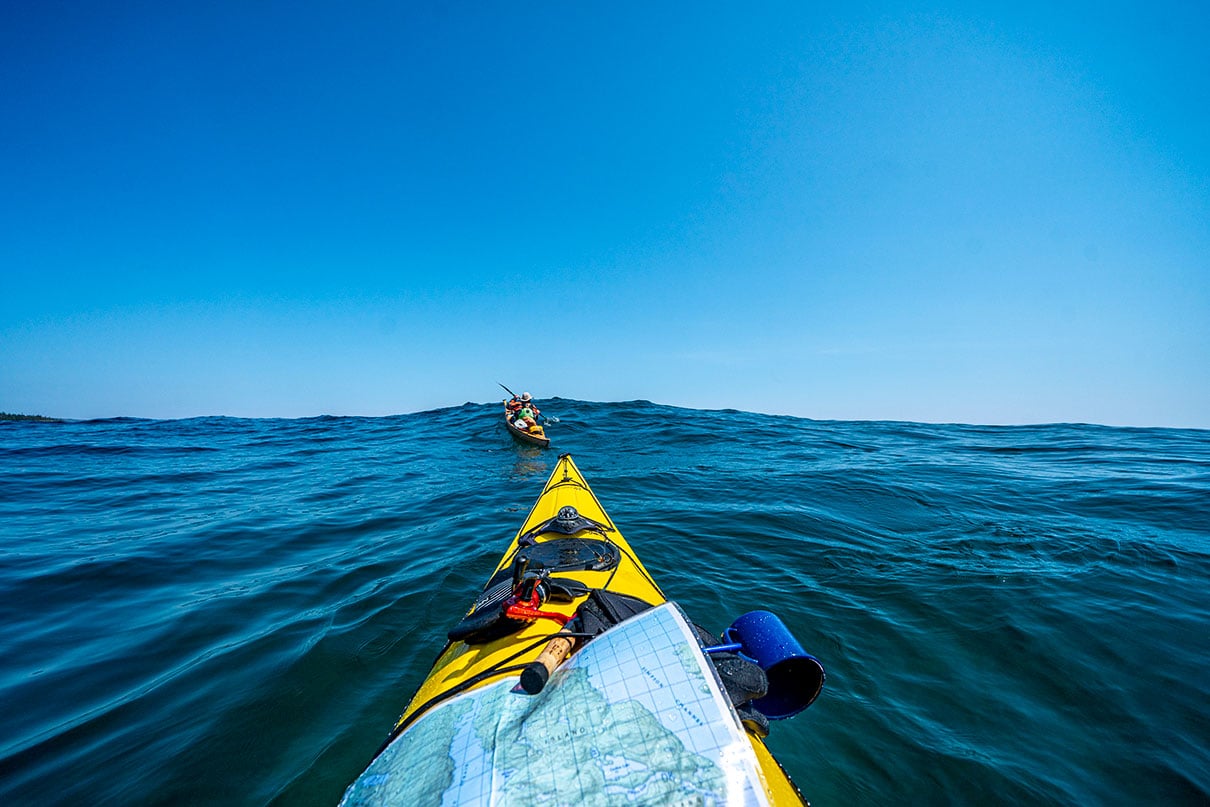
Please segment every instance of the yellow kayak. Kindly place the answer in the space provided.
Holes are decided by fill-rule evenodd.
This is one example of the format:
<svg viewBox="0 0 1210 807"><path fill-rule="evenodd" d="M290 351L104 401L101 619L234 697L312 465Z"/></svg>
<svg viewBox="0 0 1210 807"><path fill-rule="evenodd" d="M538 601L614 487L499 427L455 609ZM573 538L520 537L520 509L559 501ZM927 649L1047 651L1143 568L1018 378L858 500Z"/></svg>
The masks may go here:
<svg viewBox="0 0 1210 807"><path fill-rule="evenodd" d="M450 632L448 642L375 759L346 792L341 805L384 804L803 804L802 795L763 743L769 722L754 706L776 719L797 712L813 701L823 683L823 666L779 633L776 650L757 646L755 627L743 636L739 620L726 637L737 642L726 647L692 624L659 587L596 498L569 454L562 455L535 503L470 610ZM755 663L772 652L777 657L765 676ZM762 622L766 635L768 612L753 612Z"/></svg>

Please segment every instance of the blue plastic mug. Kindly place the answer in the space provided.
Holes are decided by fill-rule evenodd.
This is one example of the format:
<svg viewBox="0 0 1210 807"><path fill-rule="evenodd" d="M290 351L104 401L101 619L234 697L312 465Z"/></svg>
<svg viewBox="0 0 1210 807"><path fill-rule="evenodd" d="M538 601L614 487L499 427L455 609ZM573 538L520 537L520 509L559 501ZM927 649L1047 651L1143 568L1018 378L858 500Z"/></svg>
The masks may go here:
<svg viewBox="0 0 1210 807"><path fill-rule="evenodd" d="M737 618L723 634L725 642L735 642L742 645L742 654L752 659L764 670L768 679L768 693L763 697L752 702L753 706L768 718L777 720L791 717L811 705L820 693L826 677L822 664L813 656L805 652L799 643L780 619L771 612L760 610L746 613Z"/></svg>

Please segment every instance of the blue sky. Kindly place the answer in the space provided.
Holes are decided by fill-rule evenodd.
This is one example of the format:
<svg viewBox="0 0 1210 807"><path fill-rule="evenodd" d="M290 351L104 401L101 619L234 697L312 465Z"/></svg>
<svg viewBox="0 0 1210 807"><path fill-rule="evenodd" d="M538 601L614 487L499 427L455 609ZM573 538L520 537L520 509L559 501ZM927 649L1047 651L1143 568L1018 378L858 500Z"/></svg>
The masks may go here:
<svg viewBox="0 0 1210 807"><path fill-rule="evenodd" d="M498 381L537 395L739 409L817 418L989 423L1077 422L1210 427L1210 16L1202 4L1124 4L496 3L34 3L5 3L0 26L0 410L74 417L383 415L499 398Z"/></svg>

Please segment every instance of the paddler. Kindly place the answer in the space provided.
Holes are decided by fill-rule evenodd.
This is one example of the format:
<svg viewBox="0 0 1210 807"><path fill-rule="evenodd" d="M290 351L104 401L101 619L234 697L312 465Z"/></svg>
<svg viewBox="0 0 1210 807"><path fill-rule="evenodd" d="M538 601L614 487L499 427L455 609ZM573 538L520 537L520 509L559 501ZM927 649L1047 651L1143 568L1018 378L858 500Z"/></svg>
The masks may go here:
<svg viewBox="0 0 1210 807"><path fill-rule="evenodd" d="M535 425L537 420L541 413L537 406L532 403L532 395L528 392L524 392L519 396L515 396L506 404L506 408L509 413L515 417L520 414L522 410L528 410L530 419L532 422L528 425Z"/></svg>

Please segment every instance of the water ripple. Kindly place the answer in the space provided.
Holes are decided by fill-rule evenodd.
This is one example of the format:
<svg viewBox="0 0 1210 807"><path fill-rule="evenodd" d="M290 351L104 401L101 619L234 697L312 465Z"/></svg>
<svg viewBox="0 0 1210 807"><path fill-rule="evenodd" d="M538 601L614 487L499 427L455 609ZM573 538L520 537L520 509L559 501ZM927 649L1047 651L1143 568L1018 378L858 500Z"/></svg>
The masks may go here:
<svg viewBox="0 0 1210 807"><path fill-rule="evenodd" d="M543 410L559 417L550 453L511 444L493 403L382 418L137 420L0 424L0 643L0 802L333 804L376 749L532 503L559 451L572 451L602 500L667 594L712 632L748 609L773 609L829 669L828 689L807 714L775 726L769 745L815 803L1206 803L1210 798L1206 624L1210 624L1210 432L1067 424L1025 427L833 422L665 407L641 400L613 405L552 398Z"/></svg>

